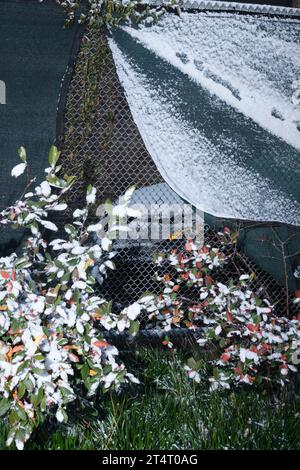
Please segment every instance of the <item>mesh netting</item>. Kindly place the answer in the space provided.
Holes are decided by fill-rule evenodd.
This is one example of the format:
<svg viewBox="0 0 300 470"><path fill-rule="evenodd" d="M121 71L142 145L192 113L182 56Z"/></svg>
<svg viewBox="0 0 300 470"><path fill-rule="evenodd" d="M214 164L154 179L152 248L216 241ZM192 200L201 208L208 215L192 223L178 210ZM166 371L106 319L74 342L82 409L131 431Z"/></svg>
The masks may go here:
<svg viewBox="0 0 300 470"><path fill-rule="evenodd" d="M114 199L121 195L130 185L134 185L138 188L158 183L163 181L154 163L148 153L133 120L122 88L117 76L112 56L107 44L105 35L89 28L84 36L68 94L65 118L65 142L63 150L65 157L65 167L68 172L77 176L77 182L70 201L76 205L82 196L82 192L90 182L97 187L98 202L103 201L108 198Z"/></svg>
<svg viewBox="0 0 300 470"><path fill-rule="evenodd" d="M62 160L65 171L78 177L69 198L70 208L80 207L88 184L93 184L97 189L97 203L104 202L107 198L114 200L123 194L129 186L134 185L138 188L152 187L151 192L145 191L142 195L143 203L147 205L154 202L158 205L167 203L174 204L174 194L163 180L146 148L133 119L121 85L118 78L112 56L108 46L105 31L100 32L90 27L85 30L68 92L64 122L64 139ZM160 242L140 241L118 244L115 261L116 269L99 289L107 299L112 299L117 311L137 299L146 291L159 292L160 287L155 280L156 266L153 261L153 253L161 251L168 251L173 248L181 246L182 240L165 240ZM255 273L255 284L254 288L285 312L289 308L291 313L296 311L291 298L286 295L286 290L282 287L268 274L258 267L233 245L230 259L222 273L222 282L237 278L244 273ZM206 225L204 233L205 243L215 246L220 245L220 238L215 230Z"/></svg>

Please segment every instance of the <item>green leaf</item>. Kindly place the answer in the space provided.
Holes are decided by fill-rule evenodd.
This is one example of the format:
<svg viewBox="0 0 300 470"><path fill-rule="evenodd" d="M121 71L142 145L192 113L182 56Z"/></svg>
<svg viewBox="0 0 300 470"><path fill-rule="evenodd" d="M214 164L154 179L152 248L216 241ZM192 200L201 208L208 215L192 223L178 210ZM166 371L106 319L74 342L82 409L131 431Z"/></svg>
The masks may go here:
<svg viewBox="0 0 300 470"><path fill-rule="evenodd" d="M112 201L109 199L108 199L105 201L104 208L110 218L112 217L112 212L113 208Z"/></svg>
<svg viewBox="0 0 300 470"><path fill-rule="evenodd" d="M34 388L34 385L32 381L28 378L26 378L24 382L27 390L28 390L29 393L33 392Z"/></svg>
<svg viewBox="0 0 300 470"><path fill-rule="evenodd" d="M112 307L112 301L109 301L108 303L103 306L100 307L100 310L103 315L107 315L111 313Z"/></svg>
<svg viewBox="0 0 300 470"><path fill-rule="evenodd" d="M76 178L77 177L73 176L64 175L64 178L68 186L69 186L73 183Z"/></svg>
<svg viewBox="0 0 300 470"><path fill-rule="evenodd" d="M44 392L42 388L40 388L37 394L35 394L31 395L31 401L34 407L36 408L41 402L43 398Z"/></svg>
<svg viewBox="0 0 300 470"><path fill-rule="evenodd" d="M67 224L64 228L67 234L71 236L73 238L77 236L77 232L76 228L72 225L71 224Z"/></svg>
<svg viewBox="0 0 300 470"><path fill-rule="evenodd" d="M188 367L190 367L192 370L197 371L199 366L198 362L192 357L188 359L187 363Z"/></svg>
<svg viewBox="0 0 300 470"><path fill-rule="evenodd" d="M62 283L67 283L69 281L70 277L70 273L67 273L63 275L60 280Z"/></svg>
<svg viewBox="0 0 300 470"><path fill-rule="evenodd" d="M84 364L84 365L81 369L81 375L83 380L85 381L87 378L89 374L89 368L88 364Z"/></svg>
<svg viewBox="0 0 300 470"><path fill-rule="evenodd" d="M18 387L18 396L21 400L25 394L26 390L26 386L25 381L24 381L20 382L20 383Z"/></svg>
<svg viewBox="0 0 300 470"><path fill-rule="evenodd" d="M140 322L138 321L134 321L130 320L130 324L129 333L132 335L136 335L139 331L140 326Z"/></svg>
<svg viewBox="0 0 300 470"><path fill-rule="evenodd" d="M86 191L86 194L89 195L92 193L93 187L91 184L89 184Z"/></svg>
<svg viewBox="0 0 300 470"><path fill-rule="evenodd" d="M9 409L11 405L11 403L9 399L7 398L3 398L0 402L0 417L6 414Z"/></svg>
<svg viewBox="0 0 300 470"><path fill-rule="evenodd" d="M27 360L23 362L22 362L18 368L17 371L18 374L20 372L29 366L30 362L31 361Z"/></svg>
<svg viewBox="0 0 300 470"><path fill-rule="evenodd" d="M109 374L112 370L112 366L110 365L106 365L103 369L103 374L104 376Z"/></svg>
<svg viewBox="0 0 300 470"><path fill-rule="evenodd" d="M35 360L38 361L42 361L44 360L44 356L41 354L36 354L34 357Z"/></svg>
<svg viewBox="0 0 300 470"><path fill-rule="evenodd" d="M19 418L23 421L27 421L27 415L23 408L21 406L17 405L16 410L16 412Z"/></svg>
<svg viewBox="0 0 300 470"><path fill-rule="evenodd" d="M46 178L50 185L60 188L64 187L62 180L60 180L57 176L53 175L48 175L47 178Z"/></svg>
<svg viewBox="0 0 300 470"><path fill-rule="evenodd" d="M61 409L62 414L63 414L65 424L68 420L68 416L65 410L63 409Z"/></svg>
<svg viewBox="0 0 300 470"><path fill-rule="evenodd" d="M52 168L54 168L59 158L60 154L56 146L51 146L49 153L49 163Z"/></svg>
<svg viewBox="0 0 300 470"><path fill-rule="evenodd" d="M19 422L19 418L17 412L14 410L10 412L8 420L9 420L9 424L12 426L13 426Z"/></svg>
<svg viewBox="0 0 300 470"><path fill-rule="evenodd" d="M18 149L18 153L21 160L25 163L27 158L26 153L26 151L24 147L22 146Z"/></svg>
<svg viewBox="0 0 300 470"><path fill-rule="evenodd" d="M46 397L42 397L44 398L42 399L40 405L41 411L44 411L42 412L46 411L47 405L47 401Z"/></svg>
<svg viewBox="0 0 300 470"><path fill-rule="evenodd" d="M23 269L28 268L33 264L28 260L24 260L22 263L19 259L16 264L16 267L19 269Z"/></svg>

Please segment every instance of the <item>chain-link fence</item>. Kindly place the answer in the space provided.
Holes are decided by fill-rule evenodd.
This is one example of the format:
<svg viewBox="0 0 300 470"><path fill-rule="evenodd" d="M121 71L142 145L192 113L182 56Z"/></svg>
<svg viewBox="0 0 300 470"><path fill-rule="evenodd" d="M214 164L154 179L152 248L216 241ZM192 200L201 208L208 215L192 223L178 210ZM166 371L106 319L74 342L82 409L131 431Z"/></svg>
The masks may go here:
<svg viewBox="0 0 300 470"><path fill-rule="evenodd" d="M97 203L104 202L107 198L115 200L124 193L129 186L134 185L139 189L145 188L140 193L140 202L144 204L173 204L177 197L163 180L146 148L132 117L124 92L118 78L112 55L107 43L106 32L89 27L85 30L67 95L64 122L64 139L62 160L65 172L78 177L69 198L71 210L81 205L84 197L86 186L91 183L97 188ZM115 260L116 269L99 289L108 299L112 299L117 310L136 300L146 291L159 292L160 287L155 280L156 267L153 261L153 254L158 251L167 251L174 247L180 247L182 239L153 242L144 240L120 243ZM287 290L287 285L281 286L268 274L256 265L238 249L233 246L230 259L222 273L222 281L225 282L232 278L237 279L241 274L253 272L256 276L255 289L259 291L272 302L277 304L279 312L292 314L296 311L291 296ZM219 232L206 224L204 234L205 243L218 247L220 241Z"/></svg>

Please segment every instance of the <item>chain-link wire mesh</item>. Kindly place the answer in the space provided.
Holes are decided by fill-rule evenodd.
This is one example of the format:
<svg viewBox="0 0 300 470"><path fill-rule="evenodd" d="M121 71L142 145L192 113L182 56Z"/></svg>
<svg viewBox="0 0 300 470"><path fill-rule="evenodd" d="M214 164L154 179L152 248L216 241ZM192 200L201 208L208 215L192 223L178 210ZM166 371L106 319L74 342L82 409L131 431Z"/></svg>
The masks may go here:
<svg viewBox="0 0 300 470"><path fill-rule="evenodd" d="M63 167L66 172L77 177L76 182L69 197L70 210L80 206L85 196L85 189L88 184L93 184L97 189L97 204L103 203L107 198L115 200L124 193L129 186L134 185L138 188L152 188L141 193L141 201L146 205L154 202L159 206L165 203L174 204L174 193L163 180L146 148L132 117L125 95L117 75L112 55L107 43L106 32L90 27L85 30L67 96L64 123L64 140L62 156ZM159 293L161 287L155 280L156 265L153 260L153 253L161 251L167 251L182 244L181 239L156 242L144 240L119 243L115 260L116 269L99 289L106 298L113 300L115 310L119 310L137 299L146 291ZM234 246L231 246L230 259L221 275L222 282L237 278L244 273L255 273L255 289L277 305L280 312L293 314L296 310L291 297L271 276L257 266ZM204 234L205 243L215 246L220 246L220 235L206 224Z"/></svg>

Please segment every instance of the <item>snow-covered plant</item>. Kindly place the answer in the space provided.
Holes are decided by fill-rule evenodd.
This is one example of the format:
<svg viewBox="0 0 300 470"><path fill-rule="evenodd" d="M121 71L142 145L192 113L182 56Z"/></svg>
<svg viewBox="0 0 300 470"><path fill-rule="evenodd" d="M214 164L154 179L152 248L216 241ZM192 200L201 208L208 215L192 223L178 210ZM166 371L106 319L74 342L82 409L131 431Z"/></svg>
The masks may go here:
<svg viewBox="0 0 300 470"><path fill-rule="evenodd" d="M283 385L290 380L291 375L300 371L299 365L300 361L300 318L296 317L292 319L276 316L273 312L273 308L267 300L259 298L249 286L249 275L242 275L237 283L232 282L226 285L219 282L200 290L207 295L205 299L207 303L199 314L202 324L201 335L198 341L200 347L213 344L216 348L217 353L215 358L209 361L213 371L213 375L210 380L212 390L219 388L228 388L232 385L246 384L250 385L265 382L275 382Z"/></svg>
<svg viewBox="0 0 300 470"><path fill-rule="evenodd" d="M273 307L267 299L261 298L251 286L254 275L243 274L235 281L225 283L218 281L230 255L226 255L226 244L231 235L225 228L224 239L224 250L206 245L199 246L191 240L187 241L183 250L175 250L166 255L158 255L157 264L164 267L166 273L157 277L163 284L161 295L147 295L139 300L138 304L143 316L148 318L148 328L152 326L169 333L171 329L183 327L196 331L200 348L210 349L208 361L213 373L209 380L213 391L218 388L230 388L231 385L252 384L274 381L283 385L290 380L290 376L300 371L300 316L290 319L283 316L276 316ZM203 362L191 358L185 368L189 376L197 382L201 381L199 371ZM173 344L166 338L163 343L169 346ZM136 315L135 322L140 319Z"/></svg>
<svg viewBox="0 0 300 470"><path fill-rule="evenodd" d="M150 2L143 0L89 0L85 1L77 0L56 0L56 3L63 8L67 16L67 24L69 25L74 22L77 14L79 23L84 23L116 26L122 21L129 19L138 22L144 19L147 23L158 19L166 10L166 8L176 8L179 12L179 0L165 0L156 6L150 6Z"/></svg>
<svg viewBox="0 0 300 470"><path fill-rule="evenodd" d="M22 228L29 233L19 252L0 258L0 416L9 426L7 445L14 443L21 450L33 430L49 413L54 413L59 422L67 421L67 405L86 390L88 396L94 395L99 387L108 389L130 381L137 382L134 376L126 371L125 366L118 359L118 350L104 339L103 330L113 328L116 324L111 312L111 304L94 294L93 286L95 282L90 270L97 265L103 276L107 269L113 268L109 232L99 245L90 242L91 235L99 229L99 224L89 226L88 213L96 197L96 190L91 185L87 189L85 206L73 213L73 222L64 227L65 237L51 240L48 235L58 230L48 216L54 211L65 211L67 206L63 199L66 192L70 190L74 179L68 176L60 177L59 151L53 146L49 154L49 168L45 169L46 176L44 181L32 190L33 181L30 177L25 148L19 150L21 161L12 171L12 177L18 177L25 172L27 176L23 195L15 204L0 212L0 228ZM126 212L127 205L132 189L123 198L122 213ZM45 237L45 229L49 231Z"/></svg>
<svg viewBox="0 0 300 470"><path fill-rule="evenodd" d="M152 322L155 327L167 332L173 328L177 328L181 327L193 329L197 328L197 320L195 314L201 306L205 298L206 294L202 294L198 296L199 289L208 285L212 282L210 273L221 268L227 260L224 253L217 248L212 248L208 245L200 246L195 245L190 239L185 244L185 249L182 251L173 250L170 254L161 254L156 257L156 262L158 266L167 265L166 272L157 275L157 280L163 284L162 292L159 296L147 295L141 298L138 302L148 319L148 329Z"/></svg>

